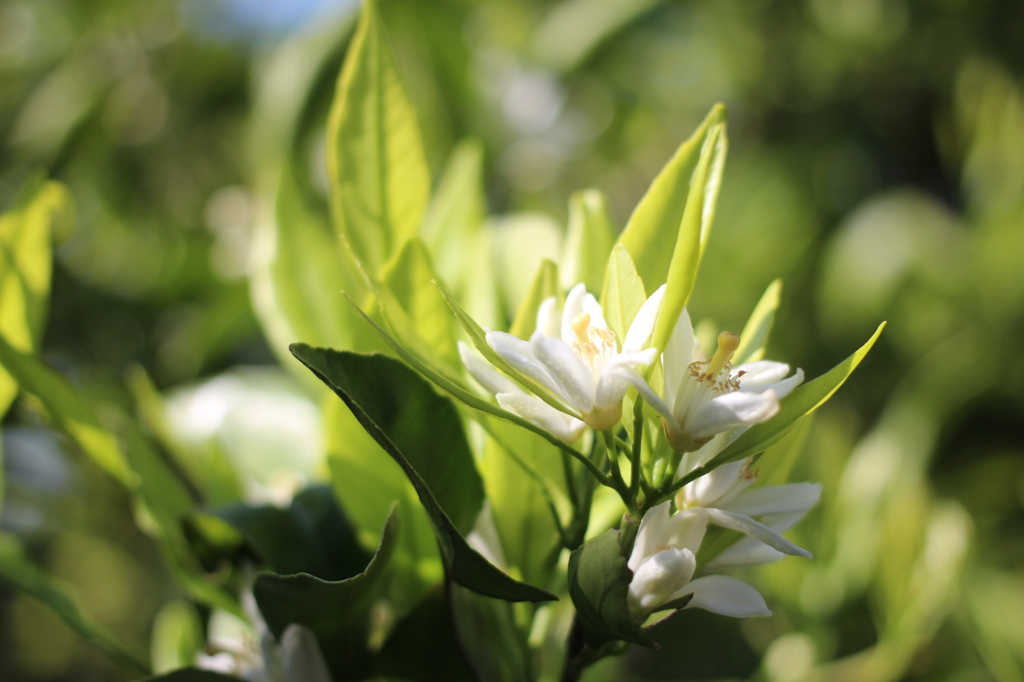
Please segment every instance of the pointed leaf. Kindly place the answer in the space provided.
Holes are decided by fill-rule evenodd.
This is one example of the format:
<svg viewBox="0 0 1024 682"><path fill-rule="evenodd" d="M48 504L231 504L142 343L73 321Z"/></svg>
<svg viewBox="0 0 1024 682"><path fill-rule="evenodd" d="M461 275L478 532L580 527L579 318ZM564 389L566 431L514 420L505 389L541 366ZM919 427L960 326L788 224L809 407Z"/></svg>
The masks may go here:
<svg viewBox="0 0 1024 682"><path fill-rule="evenodd" d="M44 604L69 627L82 637L90 644L128 667L147 674L150 668L144 659L87 615L81 611L75 599L67 592L66 588L48 576L30 560L14 536L0 532L0 580L37 599Z"/></svg>
<svg viewBox="0 0 1024 682"><path fill-rule="evenodd" d="M329 667L336 671L344 670L347 679L361 679L352 673L368 670L370 655L367 647L372 607L384 595L390 562L400 531L394 507L385 524L379 546L373 557L361 572L345 580L329 581L304 573L292 575L259 574L253 588L253 594L270 631L279 639L288 625L295 623L309 628L316 636Z"/></svg>
<svg viewBox="0 0 1024 682"><path fill-rule="evenodd" d="M464 535L473 525L483 500L482 484L474 466L458 415L450 401L437 395L414 372L395 360L381 355L361 355L294 344L291 351L342 399L367 431L401 466L414 486L433 523L447 572L451 579L482 594L511 601L542 601L556 598L544 590L516 581L497 569L467 544Z"/></svg>
<svg viewBox="0 0 1024 682"><path fill-rule="evenodd" d="M589 189L574 193L570 198L568 231L563 249L562 266L562 288L568 290L582 281L590 292L597 292L603 281L605 268L617 231L612 222L606 198L599 190Z"/></svg>
<svg viewBox="0 0 1024 682"><path fill-rule="evenodd" d="M709 233L722 172L724 167L725 145L725 123L710 126L690 187L667 277L667 287L652 337L651 347L663 349L675 327L676 321L689 299L696 279L703 250Z"/></svg>
<svg viewBox="0 0 1024 682"><path fill-rule="evenodd" d="M724 121L725 111L721 105L716 105L693 135L681 145L656 178L632 214L619 240L629 252L643 278L646 290L653 291L667 281L670 265L687 201L693 175L710 129Z"/></svg>
<svg viewBox="0 0 1024 682"><path fill-rule="evenodd" d="M521 338L528 338L535 331L537 313L542 302L549 297L561 297L561 290L559 285L558 266L551 260L543 260L527 296L521 304L510 329L510 333Z"/></svg>
<svg viewBox="0 0 1024 682"><path fill-rule="evenodd" d="M734 366L763 359L769 336L773 326L782 288L782 281L777 279L769 285L751 314L740 336L740 344L735 353L732 362Z"/></svg>
<svg viewBox="0 0 1024 682"><path fill-rule="evenodd" d="M367 0L363 5L362 16L339 79L337 93L329 116L327 161L333 212L337 229L346 237L356 255L375 275L404 242L417 234L430 192L430 177L424 158L416 116L405 93L395 59L381 20L376 0Z"/></svg>
<svg viewBox="0 0 1024 682"><path fill-rule="evenodd" d="M810 414L831 397L852 373L870 350L886 325L884 321L865 344L845 360L825 374L797 388L783 400L778 414L766 422L754 425L732 444L712 459L704 468L709 471L719 465L743 459L763 451L778 442L804 417Z"/></svg>

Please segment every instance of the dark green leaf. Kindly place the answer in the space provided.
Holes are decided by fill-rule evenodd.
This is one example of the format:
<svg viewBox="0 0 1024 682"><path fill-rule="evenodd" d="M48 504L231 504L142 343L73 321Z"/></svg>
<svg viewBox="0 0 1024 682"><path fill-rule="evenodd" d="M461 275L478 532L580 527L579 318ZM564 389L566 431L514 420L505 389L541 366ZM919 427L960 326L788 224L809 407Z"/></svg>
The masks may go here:
<svg viewBox="0 0 1024 682"><path fill-rule="evenodd" d="M512 601L541 601L556 598L545 591L510 578L469 546L463 536L471 527L483 501L483 489L464 435L458 414L450 401L437 395L415 372L396 360L380 355L364 355L294 344L291 348L294 355L338 394L363 426L403 469L414 487L434 526L446 571L451 579L482 594Z"/></svg>
<svg viewBox="0 0 1024 682"><path fill-rule="evenodd" d="M480 595L456 585L451 585L450 592L453 619L457 636L478 679L490 682L529 682L535 678L532 672L531 655L525 638L516 624L512 604Z"/></svg>
<svg viewBox="0 0 1024 682"><path fill-rule="evenodd" d="M336 502L330 486L312 486L300 492L286 510L272 505L258 507L236 505L211 511L214 515L225 520L243 535L246 540L273 571L280 574L308 573L324 580L341 580L359 573L370 558L358 544L352 529Z"/></svg>

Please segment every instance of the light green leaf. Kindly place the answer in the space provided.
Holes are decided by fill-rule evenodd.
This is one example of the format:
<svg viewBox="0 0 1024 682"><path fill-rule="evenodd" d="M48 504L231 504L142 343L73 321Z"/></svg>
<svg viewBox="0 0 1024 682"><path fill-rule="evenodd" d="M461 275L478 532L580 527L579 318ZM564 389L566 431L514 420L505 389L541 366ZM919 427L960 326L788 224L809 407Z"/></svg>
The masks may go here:
<svg viewBox="0 0 1024 682"><path fill-rule="evenodd" d="M606 198L599 190L589 189L574 193L570 198L568 230L563 248L561 263L562 288L567 290L581 282L585 284L589 292L596 293L602 285L608 260L617 230L612 222Z"/></svg>
<svg viewBox="0 0 1024 682"><path fill-rule="evenodd" d="M510 329L510 333L521 338L528 339L536 329L536 323L537 313L542 302L546 299L552 297L563 299L562 291L559 285L558 266L552 261L546 259L542 262L528 294L520 306Z"/></svg>
<svg viewBox="0 0 1024 682"><path fill-rule="evenodd" d="M852 373L870 350L885 327L884 321L866 343L845 360L823 375L799 387L783 400L778 415L765 422L754 425L732 444L712 459L703 469L707 471L726 463L743 459L763 451L781 440L801 419L810 414L831 397Z"/></svg>
<svg viewBox="0 0 1024 682"><path fill-rule="evenodd" d="M281 174L277 193L274 220L257 221L253 265L250 271L250 290L254 309L277 354L285 366L300 371L303 381L311 379L287 352L287 345L298 340L318 345L373 350L366 345L376 342L372 334L359 334L364 328L358 321L358 317L345 300L343 290L362 300L368 290L360 274L343 252L346 245L333 234L326 218L310 206L297 182L293 170L287 167Z"/></svg>
<svg viewBox="0 0 1024 682"><path fill-rule="evenodd" d="M681 145L653 182L633 212L619 240L626 247L643 279L647 291L653 291L666 282L689 193L693 174L711 128L722 123L726 117L723 105L716 105L693 135Z"/></svg>
<svg viewBox="0 0 1024 682"><path fill-rule="evenodd" d="M409 368L394 359L381 355L365 355L321 349L295 344L292 352L341 398L368 432L401 467L413 485L432 522L449 578L479 593L511 601L542 601L556 598L544 590L516 581L495 567L469 546L464 537L475 521L484 497L482 484L463 432L459 416L450 400L439 396Z"/></svg>
<svg viewBox="0 0 1024 682"><path fill-rule="evenodd" d="M487 210L483 184L483 145L477 139L467 139L460 142L453 151L447 163L423 223L421 235L429 249L438 274L461 296L467 284L467 265L474 257L473 250L485 219Z"/></svg>
<svg viewBox="0 0 1024 682"><path fill-rule="evenodd" d="M740 336L740 344L735 353L732 362L734 366L763 359L768 340L773 326L777 309L779 304L782 287L782 280L776 279L768 287L747 321Z"/></svg>
<svg viewBox="0 0 1024 682"><path fill-rule="evenodd" d="M417 237L406 242L396 257L388 266L383 277L383 283L405 312L410 326L437 358L450 368L461 367L455 339L455 328L446 303L431 284L437 277L432 266L430 256L423 242ZM351 307L346 306L347 310L355 314ZM389 313L386 306L385 317Z"/></svg>
<svg viewBox="0 0 1024 682"><path fill-rule="evenodd" d="M161 608L153 622L153 632L151 638L151 658L155 672L162 673L193 664L205 644L202 625L194 605L182 600L176 600L167 603Z"/></svg>
<svg viewBox="0 0 1024 682"><path fill-rule="evenodd" d="M766 486L775 485L781 485L789 482L789 476L796 462L804 451L814 418L813 414L798 421L786 435L760 455L757 460L757 484Z"/></svg>
<svg viewBox="0 0 1024 682"><path fill-rule="evenodd" d="M130 489L135 489L138 484L137 477L128 464L115 437L101 425L90 405L80 393L62 376L34 357L14 348L0 335L0 363L17 382L22 390L36 397L45 409L52 424L72 439L81 450L112 476Z"/></svg>
<svg viewBox="0 0 1024 682"><path fill-rule="evenodd" d="M375 275L406 240L417 235L429 196L431 184L415 115L404 90L393 53L380 18L376 0L365 0L362 15L340 76L328 123L327 161L332 208L337 229L350 243L354 253Z"/></svg>
<svg viewBox="0 0 1024 682"><path fill-rule="evenodd" d="M42 182L25 188L13 209L0 217L0 333L18 350L29 352L36 348L41 338L47 314L52 268L52 244L55 238L62 238L71 228L73 221L73 211L69 194L63 186L52 182ZM0 417L5 413L17 394L16 381L0 368Z"/></svg>
<svg viewBox="0 0 1024 682"><path fill-rule="evenodd" d="M667 288L652 336L652 348L664 349L679 317L691 294L713 218L726 150L725 137L725 123L710 126L690 187L667 277Z"/></svg>
<svg viewBox="0 0 1024 682"><path fill-rule="evenodd" d="M608 261L601 300L602 307L606 321L619 339L624 338L637 313L647 298L642 281L638 274L632 259L624 244L617 244L613 249Z"/></svg>
<svg viewBox="0 0 1024 682"><path fill-rule="evenodd" d="M77 603L64 586L48 576L30 560L14 536L0 532L0 578L15 588L30 595L43 603L70 628L80 635L90 644L130 668L148 674L150 669L145 659L80 610Z"/></svg>
<svg viewBox="0 0 1024 682"><path fill-rule="evenodd" d="M662 0L566 0L553 6L539 24L532 37L532 52L541 64L563 73L574 69L585 61L599 46L646 12L662 2Z"/></svg>

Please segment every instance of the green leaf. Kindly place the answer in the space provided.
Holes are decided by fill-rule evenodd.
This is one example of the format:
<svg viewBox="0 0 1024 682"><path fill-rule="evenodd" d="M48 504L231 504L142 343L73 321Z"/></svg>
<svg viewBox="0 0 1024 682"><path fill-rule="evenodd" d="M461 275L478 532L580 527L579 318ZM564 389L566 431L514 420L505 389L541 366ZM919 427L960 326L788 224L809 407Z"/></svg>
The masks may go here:
<svg viewBox="0 0 1024 682"><path fill-rule="evenodd" d="M487 210L483 182L483 144L477 139L467 139L460 142L453 151L444 170L422 226L421 233L423 240L428 246L438 273L447 282L451 284L455 292L461 295L469 283L467 276L467 264L473 262L475 245L486 217Z"/></svg>
<svg viewBox="0 0 1024 682"><path fill-rule="evenodd" d="M328 123L327 161L332 208L337 229L350 243L354 253L375 275L404 242L417 234L430 193L430 177L424 158L416 117L404 90L393 53L381 22L376 0L366 0L360 21L340 76Z"/></svg>
<svg viewBox="0 0 1024 682"><path fill-rule="evenodd" d="M740 344L735 353L732 362L734 366L763 359L768 340L773 326L777 309L779 304L782 287L782 280L776 279L767 288L749 318L740 336Z"/></svg>
<svg viewBox="0 0 1024 682"><path fill-rule="evenodd" d="M61 584L49 577L28 558L15 537L5 533L0 533L0 578L15 588L39 600L53 611L67 626L80 635L90 644L130 668L146 673L150 670L148 662L87 615L81 611L76 601Z"/></svg>
<svg viewBox="0 0 1024 682"><path fill-rule="evenodd" d="M270 631L279 638L289 624L295 623L310 628L317 637L328 665L339 679L362 679L354 673L368 671L369 663L368 639L371 628L370 618L373 605L384 595L390 563L400 530L397 515L393 509L385 523L379 547L373 557L361 572L345 580L329 581L304 573L292 575L259 574L253 588L253 594Z"/></svg>
<svg viewBox="0 0 1024 682"><path fill-rule="evenodd" d="M796 462L804 451L807 442L814 416L810 414L807 418L801 419L787 433L783 438L763 452L756 460L757 468L757 485L762 486L781 485L787 483L791 472Z"/></svg>
<svg viewBox="0 0 1024 682"><path fill-rule="evenodd" d="M537 313L543 301L549 297L563 298L558 275L558 266L552 261L545 259L541 263L529 292L520 306L510 329L510 333L521 338L528 339L536 329L536 323Z"/></svg>
<svg viewBox="0 0 1024 682"><path fill-rule="evenodd" d="M562 73L574 70L586 61L599 47L625 28L646 12L659 4L662 0L567 0L554 5L531 34L531 52L541 64Z"/></svg>
<svg viewBox="0 0 1024 682"><path fill-rule="evenodd" d="M655 179L633 212L619 240L626 247L643 279L647 291L654 291L667 280L671 261L687 202L693 174L711 128L725 120L725 108L721 105L716 105L693 135L679 147L673 156Z"/></svg>
<svg viewBox="0 0 1024 682"><path fill-rule="evenodd" d="M628 589L633 574L627 565L627 557L623 555L620 541L621 531L611 529L587 541L570 556L568 572L569 590L579 621L583 626L590 642L597 645L610 640L622 640L652 648L654 643L629 610L627 601Z"/></svg>
<svg viewBox="0 0 1024 682"><path fill-rule="evenodd" d="M190 665L195 662L197 654L201 652L205 644L202 624L195 608L191 603L181 600L176 600L167 603L161 608L153 622L153 632L151 638L151 657L155 672L166 672Z"/></svg>
<svg viewBox="0 0 1024 682"><path fill-rule="evenodd" d="M667 277L667 287L652 336L652 348L664 349L675 326L676 321L689 299L697 276L700 262L712 222L726 154L725 123L710 126L688 193Z"/></svg>
<svg viewBox="0 0 1024 682"><path fill-rule="evenodd" d="M329 486L311 486L297 494L289 507L284 509L271 505L257 507L244 505L234 505L209 512L228 522L243 535L246 540L273 571L282 574L308 573L324 580L341 580L359 573L369 559L357 543L352 528L338 506Z"/></svg>
<svg viewBox="0 0 1024 682"><path fill-rule="evenodd" d="M388 266L383 277L383 283L402 307L412 328L437 358L452 368L461 366L455 339L455 330L451 316L444 301L431 284L437 278L425 245L419 238L413 238L407 242ZM353 313L351 307L346 308Z"/></svg>
<svg viewBox="0 0 1024 682"><path fill-rule="evenodd" d="M452 585L451 592L452 615L457 636L478 679L490 682L531 682L534 678L531 661L531 655L525 637L517 626L512 604L482 596L457 585Z"/></svg>
<svg viewBox="0 0 1024 682"><path fill-rule="evenodd" d="M543 590L514 580L492 565L467 544L463 536L472 527L483 501L483 489L457 413L450 401L439 396L409 368L395 360L382 355L362 355L294 344L291 351L341 398L363 426L405 471L433 523L447 573L452 580L482 594L512 601L541 601L555 598Z"/></svg>
<svg viewBox="0 0 1024 682"><path fill-rule="evenodd" d="M885 327L884 321L866 343L845 360L825 374L799 387L783 400L778 415L765 422L754 425L732 444L712 459L704 468L709 471L717 466L749 457L765 450L781 440L801 419L810 414L831 397L851 374L870 350Z"/></svg>
<svg viewBox="0 0 1024 682"><path fill-rule="evenodd" d="M617 230L613 224L605 196L599 190L590 189L575 193L570 197L568 230L561 260L562 287L567 290L581 282L585 284L589 292L596 293L602 285L605 269Z"/></svg>
<svg viewBox="0 0 1024 682"><path fill-rule="evenodd" d="M55 238L70 230L73 218L70 196L62 185L49 182L28 185L23 191L15 207L0 217L0 333L18 350L29 352L38 347L47 315L52 269L52 244ZM0 368L0 416L4 415L17 394L17 382Z"/></svg>
<svg viewBox="0 0 1024 682"><path fill-rule="evenodd" d="M0 335L0 363L17 382L22 390L36 397L45 409L52 424L67 435L87 455L112 476L130 489L135 489L138 483L135 473L131 471L115 437L101 426L89 403L65 378L34 357L14 348Z"/></svg>
<svg viewBox="0 0 1024 682"><path fill-rule="evenodd" d="M647 298L643 284L629 253L624 245L618 243L613 249L608 261L601 298L601 305L607 322L619 339L624 339L633 320Z"/></svg>
<svg viewBox="0 0 1024 682"><path fill-rule="evenodd" d="M367 294L367 288L354 264L345 258L344 249L323 215L312 207L298 184L293 170L287 166L281 173L277 194L274 220L256 221L253 264L249 277L253 307L275 350L285 366L300 369L286 350L289 343L300 340L313 344L373 351L376 339L365 332L354 311L346 303L343 290L361 299ZM302 380L311 379L303 369Z"/></svg>

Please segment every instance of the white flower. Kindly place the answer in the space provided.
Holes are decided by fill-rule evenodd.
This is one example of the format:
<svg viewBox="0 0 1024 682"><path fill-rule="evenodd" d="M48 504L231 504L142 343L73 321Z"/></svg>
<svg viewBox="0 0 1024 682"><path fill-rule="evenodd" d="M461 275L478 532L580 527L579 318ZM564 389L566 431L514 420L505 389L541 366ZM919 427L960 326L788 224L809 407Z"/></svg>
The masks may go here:
<svg viewBox="0 0 1024 682"><path fill-rule="evenodd" d="M757 478L750 468L750 459L722 465L683 487L676 497L677 506L682 509L704 509L710 523L741 532L750 536L717 557L713 563L718 566L772 561L786 554L811 558L811 553L795 545L780 534L803 516L820 499L821 485L816 483L796 483L747 489ZM764 517L769 523L758 522L751 517Z"/></svg>
<svg viewBox="0 0 1024 682"><path fill-rule="evenodd" d="M234 675L253 682L332 682L314 633L303 625L291 624L283 631L280 644L269 631L263 631L258 650L251 639L236 640L231 638L210 637L210 654L199 654L196 663L198 668Z"/></svg>
<svg viewBox="0 0 1024 682"><path fill-rule="evenodd" d="M683 309L662 356L664 375L664 399L645 389L645 385L635 384L649 404L663 417L665 432L672 447L681 452L691 452L699 449L718 434L729 432L734 437L751 425L768 420L779 411L779 400L803 381L803 372L799 369L787 379L790 369L787 364L770 361L758 361L732 368L730 361L739 344L739 337L729 332L720 333L716 352L709 360L705 360L693 332L688 313Z"/></svg>
<svg viewBox="0 0 1024 682"><path fill-rule="evenodd" d="M651 334L664 291L664 286L649 297L638 312L620 348L614 333L607 325L601 307L582 283L570 290L561 316L557 311L555 298L545 299L538 311L536 330L528 342L505 332L488 331L485 339L498 356L523 375L535 382L560 409L556 409L543 400L522 390L518 385L460 345L460 352L467 369L480 384L494 393L500 406L568 441L577 439L586 425L601 430L613 428L621 419L621 402L629 385L642 382L634 367L648 365L657 358L657 350L644 348Z"/></svg>
<svg viewBox="0 0 1024 682"><path fill-rule="evenodd" d="M633 549L627 564L634 575L629 586L628 603L631 612L639 618L644 618L664 605L691 594L691 598L684 608L701 608L724 615L736 617L765 616L772 614L761 595L752 587L734 578L711 574L693 580L696 563L695 557L706 530L709 515L703 508L693 508L670 515L670 502L667 501L648 510L641 521Z"/></svg>

